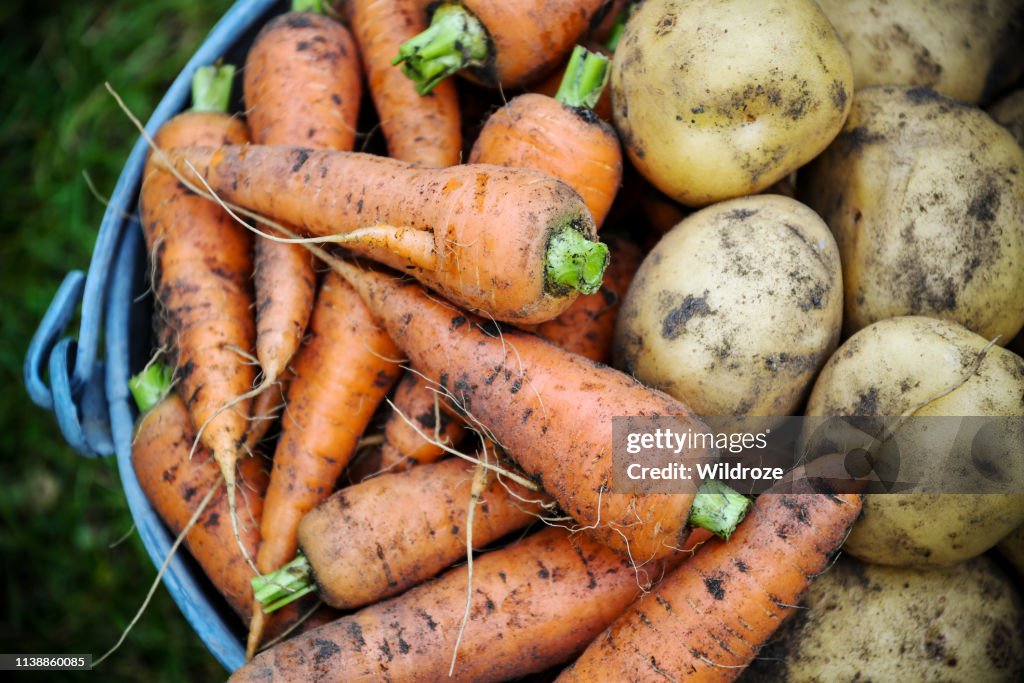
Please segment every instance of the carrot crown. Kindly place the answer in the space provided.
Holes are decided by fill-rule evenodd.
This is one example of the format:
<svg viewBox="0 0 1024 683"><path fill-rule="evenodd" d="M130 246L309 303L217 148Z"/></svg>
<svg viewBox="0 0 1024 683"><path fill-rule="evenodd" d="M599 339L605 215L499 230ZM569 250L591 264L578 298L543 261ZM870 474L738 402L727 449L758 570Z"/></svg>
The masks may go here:
<svg viewBox="0 0 1024 683"><path fill-rule="evenodd" d="M255 599L263 606L263 613L273 612L307 594L316 590L316 585L312 575L311 566L305 555L299 552L294 559L277 570L269 574L258 576L251 579Z"/></svg>
<svg viewBox="0 0 1024 683"><path fill-rule="evenodd" d="M609 259L609 248L602 243L591 241L570 222L554 232L548 244L546 254L546 282L548 291L556 295L571 290L577 290L583 294L592 294L600 288Z"/></svg>
<svg viewBox="0 0 1024 683"><path fill-rule="evenodd" d="M726 541L746 515L751 505L750 499L738 493L726 485L716 481L709 480L702 482L692 504L688 525L705 528Z"/></svg>
<svg viewBox="0 0 1024 683"><path fill-rule="evenodd" d="M147 412L157 405L169 393L172 382L173 373L171 368L162 364L156 363L148 366L129 380L129 389L141 413Z"/></svg>
<svg viewBox="0 0 1024 683"><path fill-rule="evenodd" d="M422 95L429 93L441 80L467 67L483 67L487 64L491 44L486 31L478 19L460 4L448 3L441 5L433 14L430 26L421 33L402 44L392 64L402 64L402 72L414 82L417 92Z"/></svg>
<svg viewBox="0 0 1024 683"><path fill-rule="evenodd" d="M192 82L192 94L193 104L192 111L226 113L228 109L235 69L232 64L199 67L194 74Z"/></svg>
<svg viewBox="0 0 1024 683"><path fill-rule="evenodd" d="M577 45L573 50L555 99L570 107L592 109L598 101L610 75L609 62L608 58L600 54L589 51L581 45Z"/></svg>

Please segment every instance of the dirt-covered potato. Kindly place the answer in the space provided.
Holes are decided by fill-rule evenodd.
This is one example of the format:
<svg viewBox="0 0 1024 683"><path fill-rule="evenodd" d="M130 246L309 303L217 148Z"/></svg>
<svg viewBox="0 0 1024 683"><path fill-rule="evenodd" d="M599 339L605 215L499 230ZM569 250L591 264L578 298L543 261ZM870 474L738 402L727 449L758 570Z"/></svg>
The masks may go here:
<svg viewBox="0 0 1024 683"><path fill-rule="evenodd" d="M931 430L926 436L916 433L901 446L898 480L913 483L943 481L945 491L953 472L959 494L921 493L868 494L863 511L843 549L862 559L882 564L931 566L957 562L982 553L1024 522L1024 495L1015 495L1024 479L1024 440L1020 420L1006 422L1016 431L1000 436L1001 442L984 453L997 453L990 462L973 461L980 453L956 438L963 423L959 416L1024 416L1024 359L951 322L916 316L887 319L865 328L841 345L820 373L808 400L807 416L949 416L951 420L906 422L911 428ZM990 478L994 472L1010 484L1001 489ZM1006 490L1003 494L968 493L982 490Z"/></svg>
<svg viewBox="0 0 1024 683"><path fill-rule="evenodd" d="M844 325L848 334L878 320L901 315L928 315L953 320L990 339L998 335L1004 345L1024 326L1024 153L1011 134L978 108L943 97L930 90L876 86L857 92L849 119L834 143L800 175L800 198L821 214L836 236L842 258L845 296Z"/></svg>
<svg viewBox="0 0 1024 683"><path fill-rule="evenodd" d="M614 120L634 166L654 185L680 202L694 207L753 193L768 187L820 153L837 134L849 110L853 80L849 57L824 14L813 0L645 0L630 17L613 59L611 78Z"/></svg>
<svg viewBox="0 0 1024 683"><path fill-rule="evenodd" d="M925 571L872 565L842 556L832 569L815 579L794 619L783 627L741 679L742 683L819 683L825 681L882 681L1015 682L1024 680L1024 607L1011 579L986 557L949 567Z"/></svg>
<svg viewBox="0 0 1024 683"><path fill-rule="evenodd" d="M839 341L842 296L838 252L828 228L814 212L797 201L784 196L760 195L722 202L690 215L664 236L644 260L620 308L614 346L616 366L686 402L696 413L707 416L787 415L798 406L814 376Z"/></svg>
<svg viewBox="0 0 1024 683"><path fill-rule="evenodd" d="M1021 579L1024 579L1024 524L999 542L997 547L1000 553L1013 565Z"/></svg>
<svg viewBox="0 0 1024 683"><path fill-rule="evenodd" d="M1012 49L1019 49L1019 32L1024 21L1024 5L1018 0L818 0L852 57L856 91L872 85L925 86L953 98L976 102L988 91L998 92L999 87L1012 81L1022 65L1017 51L1016 62L1012 61Z"/></svg>
<svg viewBox="0 0 1024 683"><path fill-rule="evenodd" d="M1024 146L1024 88L1008 95L991 105L987 111L995 120L1008 129L1022 146Z"/></svg>

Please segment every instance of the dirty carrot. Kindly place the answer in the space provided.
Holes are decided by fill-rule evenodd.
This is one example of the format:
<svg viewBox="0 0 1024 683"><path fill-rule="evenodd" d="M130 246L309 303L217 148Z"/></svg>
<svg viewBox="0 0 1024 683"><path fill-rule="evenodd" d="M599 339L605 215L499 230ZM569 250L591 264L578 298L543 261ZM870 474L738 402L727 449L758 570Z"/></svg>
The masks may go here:
<svg viewBox="0 0 1024 683"><path fill-rule="evenodd" d="M512 3L502 0L463 0L459 2L442 2L433 10L429 28L402 44L394 61L416 85L418 92L427 93L440 81L458 72L479 83L506 88L520 87L542 76L559 62L592 24L600 21L609 7L609 0L575 0L554 3L541 0Z"/></svg>
<svg viewBox="0 0 1024 683"><path fill-rule="evenodd" d="M500 320L530 323L547 321L567 309L579 292L590 293L598 289L608 258L607 246L595 241L594 221L580 197L563 182L529 169L476 165L428 169L373 155L330 151L316 151L297 147L252 145L248 146L198 147L170 151L167 161L190 182L206 183L223 199L315 235L324 236L410 274L455 303ZM194 165L202 178L197 178L188 165Z"/></svg>
<svg viewBox="0 0 1024 683"><path fill-rule="evenodd" d="M579 193L590 210L597 226L601 226L616 195L622 176L622 154L618 138L611 125L597 117L593 110L608 80L610 63L607 57L576 46L572 54L561 85L554 98L536 93L521 94L491 115L476 141L469 156L469 163L484 163L532 168L562 180Z"/></svg>
<svg viewBox="0 0 1024 683"><path fill-rule="evenodd" d="M300 144L311 148L350 150L355 142L361 92L359 57L354 42L347 29L338 22L314 12L298 11L293 11L277 16L263 27L249 51L244 72L243 89L253 142L260 144ZM303 247L260 239L255 242L255 284L257 320L257 356L268 382L277 382L298 347L309 321L316 285L313 257ZM296 5L309 5L303 0L297 0Z"/></svg>
<svg viewBox="0 0 1024 683"><path fill-rule="evenodd" d="M429 383L414 372L405 373L399 382L391 399L394 409L387 419L384 430L386 442L380 467L385 468L395 463L396 455L412 459L416 463L430 463L440 458L445 452L440 444L455 447L465 434L465 426L461 419L452 414L442 395L431 389Z"/></svg>
<svg viewBox="0 0 1024 683"><path fill-rule="evenodd" d="M141 489L159 516L174 534L181 533L202 499L220 480L220 469L202 446L190 457L195 431L181 398L172 393L140 419L132 451L132 463ZM253 595L250 583L254 574L238 547L228 520L229 510L224 489L216 493L186 536L185 543L190 553L236 614L247 620L252 613ZM269 462L260 457L240 459L237 479L240 492L238 532L250 555L256 554L260 538L259 529L268 477ZM292 626L311 605L307 601L293 604L274 615L267 627L268 636L273 637ZM321 623L334 612L321 609L312 623Z"/></svg>
<svg viewBox="0 0 1024 683"><path fill-rule="evenodd" d="M361 269L343 261L331 263L353 285L399 348L407 355L412 366L447 392L453 404L473 423L486 431L523 470L553 496L561 508L598 539L641 562L670 554L685 541L692 493L669 495L612 494L612 417L630 415L678 416L681 431L706 432L706 428L686 405L665 394L645 386L625 374L559 348L530 333L508 329L466 314L428 296L420 286L379 272ZM679 455L683 461L710 455L705 449L693 449Z"/></svg>
<svg viewBox="0 0 1024 683"><path fill-rule="evenodd" d="M635 571L629 560L581 534L572 534L561 528L548 528L502 549L479 556L473 563L471 608L452 677L447 676L465 606L468 567L457 568L432 581L271 648L234 673L231 681L342 681L365 680L424 681L498 681L537 672L571 659L641 593L641 587L662 575L659 562Z"/></svg>
<svg viewBox="0 0 1024 683"><path fill-rule="evenodd" d="M253 316L251 235L217 205L188 191L175 177L157 165L158 155L150 155L144 171L140 200L141 222L151 260L157 315L167 332L157 335L173 341L179 389L195 425L200 428L202 442L214 455L229 490L229 503L233 512L235 468L249 424L251 399L245 397L252 388L256 373L251 360L256 338ZM227 66L216 69L199 69L193 82L194 109L174 117L162 126L154 138L157 146L242 144L249 139L245 124L226 114L234 68Z"/></svg>
<svg viewBox="0 0 1024 683"><path fill-rule="evenodd" d="M347 8L354 35L360 47L369 87L380 121L390 157L404 161L432 167L450 166L460 162L462 149L461 125L459 103L454 82L450 79L440 84L427 95L420 95L413 84L391 62L400 45L426 28L425 0L348 0Z"/></svg>
<svg viewBox="0 0 1024 683"><path fill-rule="evenodd" d="M633 243L620 238L613 238L608 241L611 253L610 265L606 271L601 289L595 293L579 297L569 309L553 320L537 326L535 332L559 347L601 363L609 364L612 356L612 342L617 315L622 301L643 258L643 252Z"/></svg>
<svg viewBox="0 0 1024 683"><path fill-rule="evenodd" d="M728 542L712 539L694 558L669 576L627 611L586 649L577 662L558 677L559 682L586 681L733 681L757 654L760 647L792 612L814 577L826 570L861 510L860 494L766 493L759 497L750 514Z"/></svg>
<svg viewBox="0 0 1024 683"><path fill-rule="evenodd" d="M404 472L384 474L339 491L310 511L299 525L300 558L281 571L254 581L257 597L269 607L313 585L326 604L344 609L361 607L395 595L433 577L466 555L467 507L475 465L458 457L441 462L420 466ZM526 527L543 513L551 501L546 495L526 489L510 480L492 473L475 512L472 533L474 547L483 547L513 531ZM415 501L416 514L400 514L396 509L402 501Z"/></svg>
<svg viewBox="0 0 1024 683"><path fill-rule="evenodd" d="M274 456L274 464L262 522L263 541L257 559L257 567L264 573L274 571L293 558L297 548L296 533L302 516L332 492L336 481L353 454L358 441L374 412L400 374L402 355L385 333L379 329L357 293L337 275L329 274L320 288L310 326L311 337L298 353L293 363L295 375L289 386L287 407L282 418L282 432Z"/></svg>

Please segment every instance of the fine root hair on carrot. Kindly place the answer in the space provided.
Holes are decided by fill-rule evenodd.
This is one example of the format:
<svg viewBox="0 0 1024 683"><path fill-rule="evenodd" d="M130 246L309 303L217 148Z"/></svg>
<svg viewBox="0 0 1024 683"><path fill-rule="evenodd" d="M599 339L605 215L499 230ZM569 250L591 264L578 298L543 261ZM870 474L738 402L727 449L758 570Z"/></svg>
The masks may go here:
<svg viewBox="0 0 1024 683"><path fill-rule="evenodd" d="M222 474L203 498L185 526L175 539L158 571L156 576L141 606L124 630L115 644L105 653L93 662L93 667L98 666L118 649L125 640L148 606L159 585L161 580L178 548L202 515L223 480Z"/></svg>
<svg viewBox="0 0 1024 683"><path fill-rule="evenodd" d="M511 480L529 490L538 491L539 487L536 483L516 473L458 450L438 441L433 440L419 428L411 418L403 413L390 399L385 399L395 412L400 417L422 438L448 453L474 463L483 468L505 476Z"/></svg>

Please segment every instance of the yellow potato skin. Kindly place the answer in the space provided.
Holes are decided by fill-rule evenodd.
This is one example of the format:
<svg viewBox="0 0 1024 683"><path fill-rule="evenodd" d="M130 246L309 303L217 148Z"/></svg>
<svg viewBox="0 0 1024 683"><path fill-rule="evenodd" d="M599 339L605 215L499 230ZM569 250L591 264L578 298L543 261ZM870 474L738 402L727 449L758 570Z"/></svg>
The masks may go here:
<svg viewBox="0 0 1024 683"><path fill-rule="evenodd" d="M628 22L612 62L611 87L615 122L632 162L651 183L681 203L695 207L758 192L779 180L820 153L840 130L849 110L854 88L851 62L829 21L812 0L649 0L640 4Z"/></svg>
<svg viewBox="0 0 1024 683"><path fill-rule="evenodd" d="M859 91L842 132L823 154L800 173L800 198L821 215L836 236L842 259L845 291L844 330L848 335L878 320L901 315L929 315L954 321L1005 346L1024 325L1024 150L1009 132L977 107L946 98L929 89L876 86Z"/></svg>
<svg viewBox="0 0 1024 683"><path fill-rule="evenodd" d="M806 414L810 416L969 416L1024 416L1024 359L998 346L989 347L983 338L952 322L925 317L910 316L883 320L858 332L837 349L818 377L807 403ZM869 562L891 565L928 567L952 564L983 553L1024 522L1024 494L868 494L862 514L844 545L844 551ZM943 464L924 456L901 462L901 476L908 463L924 468L912 471L906 480L921 481ZM951 448L945 435L935 434L934 457L959 458L964 454ZM1003 463L1016 482L1024 478L1024 462L1018 451L1016 461ZM974 373L978 357L984 350L984 360Z"/></svg>

